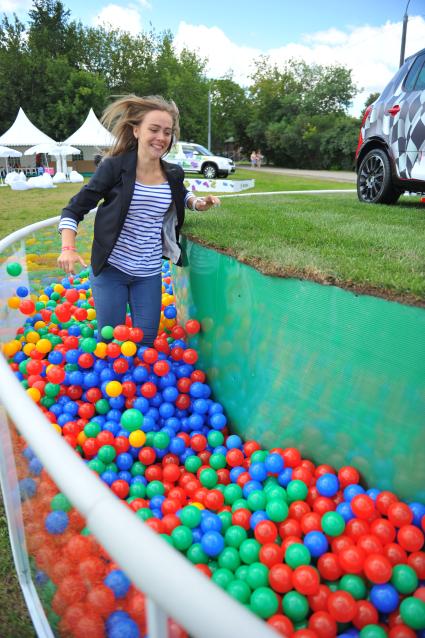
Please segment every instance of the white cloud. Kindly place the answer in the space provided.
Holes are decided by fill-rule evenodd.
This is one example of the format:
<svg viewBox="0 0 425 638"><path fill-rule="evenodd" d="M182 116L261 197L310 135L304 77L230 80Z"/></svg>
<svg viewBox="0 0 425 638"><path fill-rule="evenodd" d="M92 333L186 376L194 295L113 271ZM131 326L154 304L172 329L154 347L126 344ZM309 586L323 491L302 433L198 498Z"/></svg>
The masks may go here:
<svg viewBox="0 0 425 638"><path fill-rule="evenodd" d="M31 0L0 0L0 12L22 14L20 13L27 12L31 8L32 2Z"/></svg>
<svg viewBox="0 0 425 638"><path fill-rule="evenodd" d="M269 55L273 62L281 67L290 58L301 58L307 62L327 65L338 64L353 69L352 77L360 90L350 110L352 114L358 116L368 95L373 92L382 90L397 70L399 61L402 24L388 22L379 27L364 26L352 28L345 31L333 28L328 30L304 35L301 43L290 43L281 47L267 50L238 46L229 39L222 30L216 27L209 28L202 25L191 25L181 21L175 39L176 50L180 51L184 46L197 52L209 60L208 77L222 77L229 69L233 70L235 81L243 85L249 85L254 60L262 54ZM419 16L409 18L406 42L406 57L423 48L425 40L425 20Z"/></svg>
<svg viewBox="0 0 425 638"><path fill-rule="evenodd" d="M110 27L114 29L119 29L123 31L126 31L133 35L139 34L142 30L142 19L139 10L136 6L132 5L124 7L114 4L107 4L93 20L93 24L102 26L106 28ZM140 4L147 6L142 0Z"/></svg>

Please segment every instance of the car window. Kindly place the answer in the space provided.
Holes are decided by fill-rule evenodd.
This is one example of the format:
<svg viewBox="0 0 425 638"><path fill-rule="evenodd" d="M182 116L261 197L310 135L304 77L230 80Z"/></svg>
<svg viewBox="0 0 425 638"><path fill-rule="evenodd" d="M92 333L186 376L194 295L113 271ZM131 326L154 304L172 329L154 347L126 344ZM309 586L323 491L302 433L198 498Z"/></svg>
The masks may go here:
<svg viewBox="0 0 425 638"><path fill-rule="evenodd" d="M404 90L407 91L417 90L415 86L419 73L425 61L425 56L419 56L415 61L411 67L407 75L406 79L404 83Z"/></svg>
<svg viewBox="0 0 425 638"><path fill-rule="evenodd" d="M415 91L421 91L425 89L425 59L424 59L422 67L419 72L417 76L416 82L414 88Z"/></svg>
<svg viewBox="0 0 425 638"><path fill-rule="evenodd" d="M192 147L188 145L182 145L182 150L185 156L189 158L193 157L194 151L193 147Z"/></svg>
<svg viewBox="0 0 425 638"><path fill-rule="evenodd" d="M195 147L198 152L202 155L204 155L211 156L212 154L209 150L202 146L198 144Z"/></svg>

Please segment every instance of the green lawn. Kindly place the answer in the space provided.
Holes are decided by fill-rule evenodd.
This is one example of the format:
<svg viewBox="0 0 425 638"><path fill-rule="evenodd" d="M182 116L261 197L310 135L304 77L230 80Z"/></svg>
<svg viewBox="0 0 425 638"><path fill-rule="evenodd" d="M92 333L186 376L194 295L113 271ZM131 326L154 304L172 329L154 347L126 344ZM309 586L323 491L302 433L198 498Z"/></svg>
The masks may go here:
<svg viewBox="0 0 425 638"><path fill-rule="evenodd" d="M334 283L412 303L425 304L425 206L419 203L417 198L403 198L397 206L371 206L359 204L355 193L329 195L284 195L223 198L221 207L204 214L188 212L184 229L187 235L204 244L225 252L269 274L306 277L327 283ZM80 188L79 184L61 184L56 189L21 192L0 188L0 214L1 236L5 236L21 227L58 214L69 199ZM16 579L9 546L6 522L0 500L0 637L5 638L32 638L34 634ZM265 191L354 188L351 184L249 171L238 168L234 179L256 178L256 192Z"/></svg>

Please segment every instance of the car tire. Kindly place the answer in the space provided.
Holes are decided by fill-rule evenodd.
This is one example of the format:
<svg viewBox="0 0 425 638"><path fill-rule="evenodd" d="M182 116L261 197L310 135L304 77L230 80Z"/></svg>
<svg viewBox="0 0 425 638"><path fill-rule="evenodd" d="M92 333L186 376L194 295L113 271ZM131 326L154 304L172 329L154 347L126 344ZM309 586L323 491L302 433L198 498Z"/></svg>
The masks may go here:
<svg viewBox="0 0 425 638"><path fill-rule="evenodd" d="M400 196L402 191L394 186L392 182L391 167L390 161L386 152L379 148L368 152L362 160L359 167L357 177L357 192L360 202L371 203L392 204L396 203Z"/></svg>
<svg viewBox="0 0 425 638"><path fill-rule="evenodd" d="M205 178L210 179L214 179L217 177L218 171L216 165L211 163L206 163L202 168L202 172Z"/></svg>

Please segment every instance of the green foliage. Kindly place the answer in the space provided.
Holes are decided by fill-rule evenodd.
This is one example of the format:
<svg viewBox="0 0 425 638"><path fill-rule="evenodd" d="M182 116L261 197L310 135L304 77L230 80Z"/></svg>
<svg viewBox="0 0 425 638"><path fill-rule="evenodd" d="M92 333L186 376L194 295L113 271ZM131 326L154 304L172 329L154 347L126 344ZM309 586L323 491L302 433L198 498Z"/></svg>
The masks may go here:
<svg viewBox="0 0 425 638"><path fill-rule="evenodd" d="M0 131L5 131L12 123L21 105L35 124L56 140L63 140L82 124L91 106L99 116L109 101L123 94L151 95L159 94L176 102L181 113L181 138L207 145L208 109L208 91L211 91L212 147L217 152L223 152L226 140L233 139L235 147L243 147L246 157L254 147L261 148L266 160L290 167L351 168L359 123L345 113L356 91L349 69L339 65L323 66L290 59L282 69L272 64L265 55L256 60L251 87L247 90L235 82L231 73L219 79L206 80L206 61L187 49L176 53L171 32L142 32L135 36L115 28L89 27L72 19L70 10L59 0L33 0L26 26L15 15L12 21L5 14L0 22Z"/></svg>

